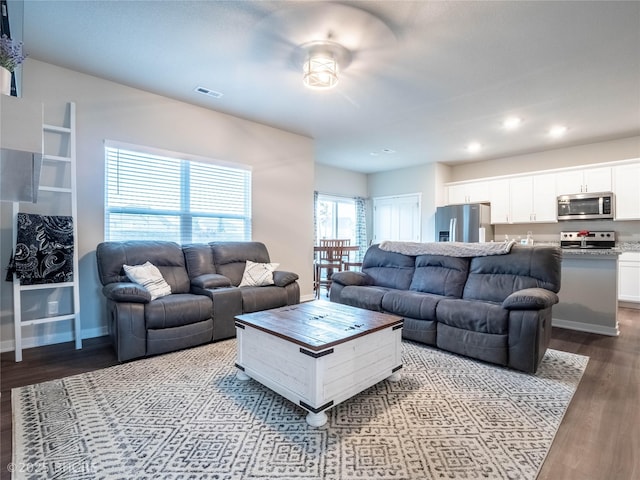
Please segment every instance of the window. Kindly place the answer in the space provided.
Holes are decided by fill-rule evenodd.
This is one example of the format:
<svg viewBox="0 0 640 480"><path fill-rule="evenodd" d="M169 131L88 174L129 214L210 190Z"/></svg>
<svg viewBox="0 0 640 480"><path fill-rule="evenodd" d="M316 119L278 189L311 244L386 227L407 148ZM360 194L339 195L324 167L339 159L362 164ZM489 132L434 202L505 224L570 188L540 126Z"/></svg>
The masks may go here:
<svg viewBox="0 0 640 480"><path fill-rule="evenodd" d="M326 238L349 239L351 245L356 245L360 247L359 251L353 253L353 260L360 260L367 249L366 202L363 197L354 197L350 198L326 195L316 192L314 215L316 244L319 239Z"/></svg>
<svg viewBox="0 0 640 480"><path fill-rule="evenodd" d="M179 154L162 155L155 151L142 147L129 148L107 144L105 151L105 236L106 240L150 239L174 241L178 243L205 243L213 241L251 241L251 171L247 168L202 162L184 158L177 158Z"/></svg>
<svg viewBox="0 0 640 480"><path fill-rule="evenodd" d="M316 234L318 239L329 238L350 239L352 244L356 244L356 209L355 200L348 198L334 197L323 195L318 195L317 204L317 217Z"/></svg>

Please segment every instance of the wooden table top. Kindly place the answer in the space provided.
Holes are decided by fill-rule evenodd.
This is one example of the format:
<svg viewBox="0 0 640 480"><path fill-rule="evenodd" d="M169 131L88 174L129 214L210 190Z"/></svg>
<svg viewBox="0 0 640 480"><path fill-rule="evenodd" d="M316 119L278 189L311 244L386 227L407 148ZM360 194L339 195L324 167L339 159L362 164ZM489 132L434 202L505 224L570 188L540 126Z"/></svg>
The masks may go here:
<svg viewBox="0 0 640 480"><path fill-rule="evenodd" d="M235 317L237 324L250 326L300 345L313 351L323 350L358 337L393 326L401 327L403 323L403 317L358 308L322 300L318 300L242 315Z"/></svg>

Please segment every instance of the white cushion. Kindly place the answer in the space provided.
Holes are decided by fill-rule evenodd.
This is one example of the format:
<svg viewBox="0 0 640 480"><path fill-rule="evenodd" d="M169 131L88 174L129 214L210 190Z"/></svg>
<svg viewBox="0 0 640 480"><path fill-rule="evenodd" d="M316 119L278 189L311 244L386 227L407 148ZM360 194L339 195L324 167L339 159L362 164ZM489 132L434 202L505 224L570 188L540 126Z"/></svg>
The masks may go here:
<svg viewBox="0 0 640 480"><path fill-rule="evenodd" d="M244 273L239 287L248 286L261 286L272 285L274 284L273 273L278 267L280 263L257 263L247 260Z"/></svg>
<svg viewBox="0 0 640 480"><path fill-rule="evenodd" d="M140 284L148 290L151 295L151 300L171 294L171 289L162 276L158 268L149 262L147 261L145 264L132 266L127 265L123 265L123 267L127 276L132 282Z"/></svg>

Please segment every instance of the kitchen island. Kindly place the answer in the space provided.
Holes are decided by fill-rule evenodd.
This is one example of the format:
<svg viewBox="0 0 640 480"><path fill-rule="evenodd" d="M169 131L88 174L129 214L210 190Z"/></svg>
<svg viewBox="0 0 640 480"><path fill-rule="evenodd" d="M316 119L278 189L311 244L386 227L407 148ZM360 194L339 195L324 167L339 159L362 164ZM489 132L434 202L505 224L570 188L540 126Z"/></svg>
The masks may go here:
<svg viewBox="0 0 640 480"><path fill-rule="evenodd" d="M552 318L552 325L558 327L606 335L617 336L619 332L617 315L618 307L618 280L617 267L620 250L614 249L563 249L562 272L561 288L559 294L559 303L553 307Z"/></svg>

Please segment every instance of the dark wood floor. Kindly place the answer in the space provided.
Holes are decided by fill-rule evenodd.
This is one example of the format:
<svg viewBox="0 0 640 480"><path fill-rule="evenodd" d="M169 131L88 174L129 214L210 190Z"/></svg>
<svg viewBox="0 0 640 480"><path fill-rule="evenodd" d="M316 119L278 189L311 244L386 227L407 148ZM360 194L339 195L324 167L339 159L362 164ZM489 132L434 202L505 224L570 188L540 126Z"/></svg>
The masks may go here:
<svg viewBox="0 0 640 480"><path fill-rule="evenodd" d="M551 348L589 356L590 360L583 378L566 414L538 478L540 480L629 480L640 479L640 310L620 309L620 337L609 337L554 328ZM0 458L1 468L0 479L11 479L7 467L11 459L12 428L11 389L17 387L81 373L117 364L116 358L106 337L84 340L83 350L75 350L73 343L68 343L24 350L22 363L15 363L12 352L0 354Z"/></svg>

